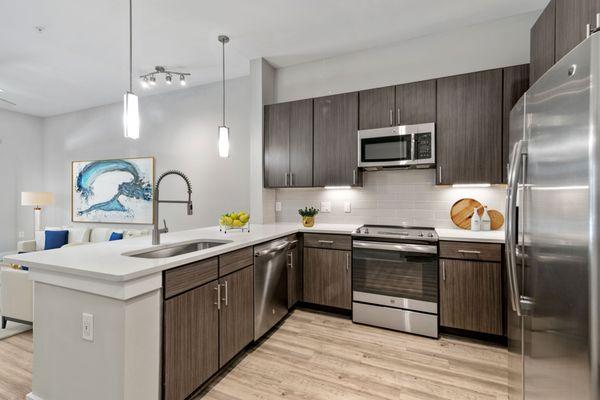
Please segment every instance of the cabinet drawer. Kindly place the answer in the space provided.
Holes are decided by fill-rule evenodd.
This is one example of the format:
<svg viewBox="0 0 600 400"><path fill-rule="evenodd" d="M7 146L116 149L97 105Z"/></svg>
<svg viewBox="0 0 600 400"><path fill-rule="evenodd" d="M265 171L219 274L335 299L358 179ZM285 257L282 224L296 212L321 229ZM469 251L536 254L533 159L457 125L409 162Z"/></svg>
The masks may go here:
<svg viewBox="0 0 600 400"><path fill-rule="evenodd" d="M347 235L327 234L314 234L304 233L304 247L311 247L331 249L346 250L351 250L351 237Z"/></svg>
<svg viewBox="0 0 600 400"><path fill-rule="evenodd" d="M251 246L219 256L219 276L224 276L248 266L253 265L253 251Z"/></svg>
<svg viewBox="0 0 600 400"><path fill-rule="evenodd" d="M462 259L469 260L484 261L501 262L502 256L502 245L500 244L464 242L444 241L440 241L440 258L447 258Z"/></svg>
<svg viewBox="0 0 600 400"><path fill-rule="evenodd" d="M200 286L218 278L218 260L216 256L214 258L209 259L190 264L170 270L165 273L164 292L165 299Z"/></svg>

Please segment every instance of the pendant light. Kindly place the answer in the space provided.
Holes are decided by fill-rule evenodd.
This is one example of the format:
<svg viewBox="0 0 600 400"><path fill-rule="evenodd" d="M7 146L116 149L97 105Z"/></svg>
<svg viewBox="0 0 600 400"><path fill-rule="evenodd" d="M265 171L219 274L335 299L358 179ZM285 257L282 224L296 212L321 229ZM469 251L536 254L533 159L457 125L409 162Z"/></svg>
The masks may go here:
<svg viewBox="0 0 600 400"><path fill-rule="evenodd" d="M218 143L219 155L221 158L225 158L229 157L229 150L230 146L229 137L229 128L225 124L225 44L230 41L229 37L224 35L219 35L218 40L222 45L222 98L223 102L222 121L222 125L218 129Z"/></svg>
<svg viewBox="0 0 600 400"><path fill-rule="evenodd" d="M132 84L133 80L132 61L132 0L129 0L129 90L124 95L124 113L123 117L124 123L124 135L126 138L137 139L139 138L139 129L140 121L139 116L138 97L133 92Z"/></svg>

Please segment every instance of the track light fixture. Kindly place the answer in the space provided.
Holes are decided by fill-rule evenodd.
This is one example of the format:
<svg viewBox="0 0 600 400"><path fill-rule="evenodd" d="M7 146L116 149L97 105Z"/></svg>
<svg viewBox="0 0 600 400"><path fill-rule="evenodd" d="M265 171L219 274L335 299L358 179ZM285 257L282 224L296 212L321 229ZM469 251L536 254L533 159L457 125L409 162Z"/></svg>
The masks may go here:
<svg viewBox="0 0 600 400"><path fill-rule="evenodd" d="M157 82L156 77L158 75L164 74L166 84L171 85L173 81L173 75L179 75L181 87L186 85L186 76L190 76L192 74L183 72L171 71L162 66L156 66L154 71L140 76L140 83L143 88L147 88L153 86L155 86Z"/></svg>

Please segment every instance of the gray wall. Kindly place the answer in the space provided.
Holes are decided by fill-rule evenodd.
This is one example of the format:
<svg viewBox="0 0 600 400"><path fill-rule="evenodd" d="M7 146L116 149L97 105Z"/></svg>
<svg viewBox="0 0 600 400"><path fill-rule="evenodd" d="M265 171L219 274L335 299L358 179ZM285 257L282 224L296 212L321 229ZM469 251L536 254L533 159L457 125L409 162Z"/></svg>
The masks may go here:
<svg viewBox="0 0 600 400"><path fill-rule="evenodd" d="M44 119L44 175L47 190L55 193L56 204L47 211L47 225L59 225L70 224L71 196L70 192L71 164L72 160L91 160L112 158L154 156L156 160L156 175L168 169L180 169L190 177L193 186L194 216L188 217L182 205L161 204L160 219L165 218L172 231L217 224L219 214L234 210L249 210L249 167L250 162L249 107L250 85L247 77L227 81L227 104L226 123L230 128L231 150L229 159L219 159L217 148L217 128L221 123L221 85L217 84L193 87L175 92L140 98L141 137L136 142L123 137L122 118L122 102ZM166 179L161 187L161 198L186 199L187 195L183 182L174 176Z"/></svg>
<svg viewBox="0 0 600 400"><path fill-rule="evenodd" d="M21 232L24 237L33 237L33 208L20 206L20 191L43 191L43 180L41 175L43 159L42 144L42 118L35 117L0 109L0 186L2 190L0 197L0 253L16 250L16 243Z"/></svg>

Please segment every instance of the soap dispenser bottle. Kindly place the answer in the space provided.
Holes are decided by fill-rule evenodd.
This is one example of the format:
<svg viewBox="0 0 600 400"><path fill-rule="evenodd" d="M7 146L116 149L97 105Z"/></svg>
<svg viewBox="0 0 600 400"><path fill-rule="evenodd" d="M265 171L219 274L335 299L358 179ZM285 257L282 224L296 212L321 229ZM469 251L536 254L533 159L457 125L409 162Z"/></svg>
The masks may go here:
<svg viewBox="0 0 600 400"><path fill-rule="evenodd" d="M491 229L491 220L489 215L487 206L484 206L484 209L482 217L481 215L480 230L485 231L490 231Z"/></svg>
<svg viewBox="0 0 600 400"><path fill-rule="evenodd" d="M480 231L481 229L481 219L478 213L478 209L477 206L474 210L473 214L471 218L471 230L474 231Z"/></svg>

